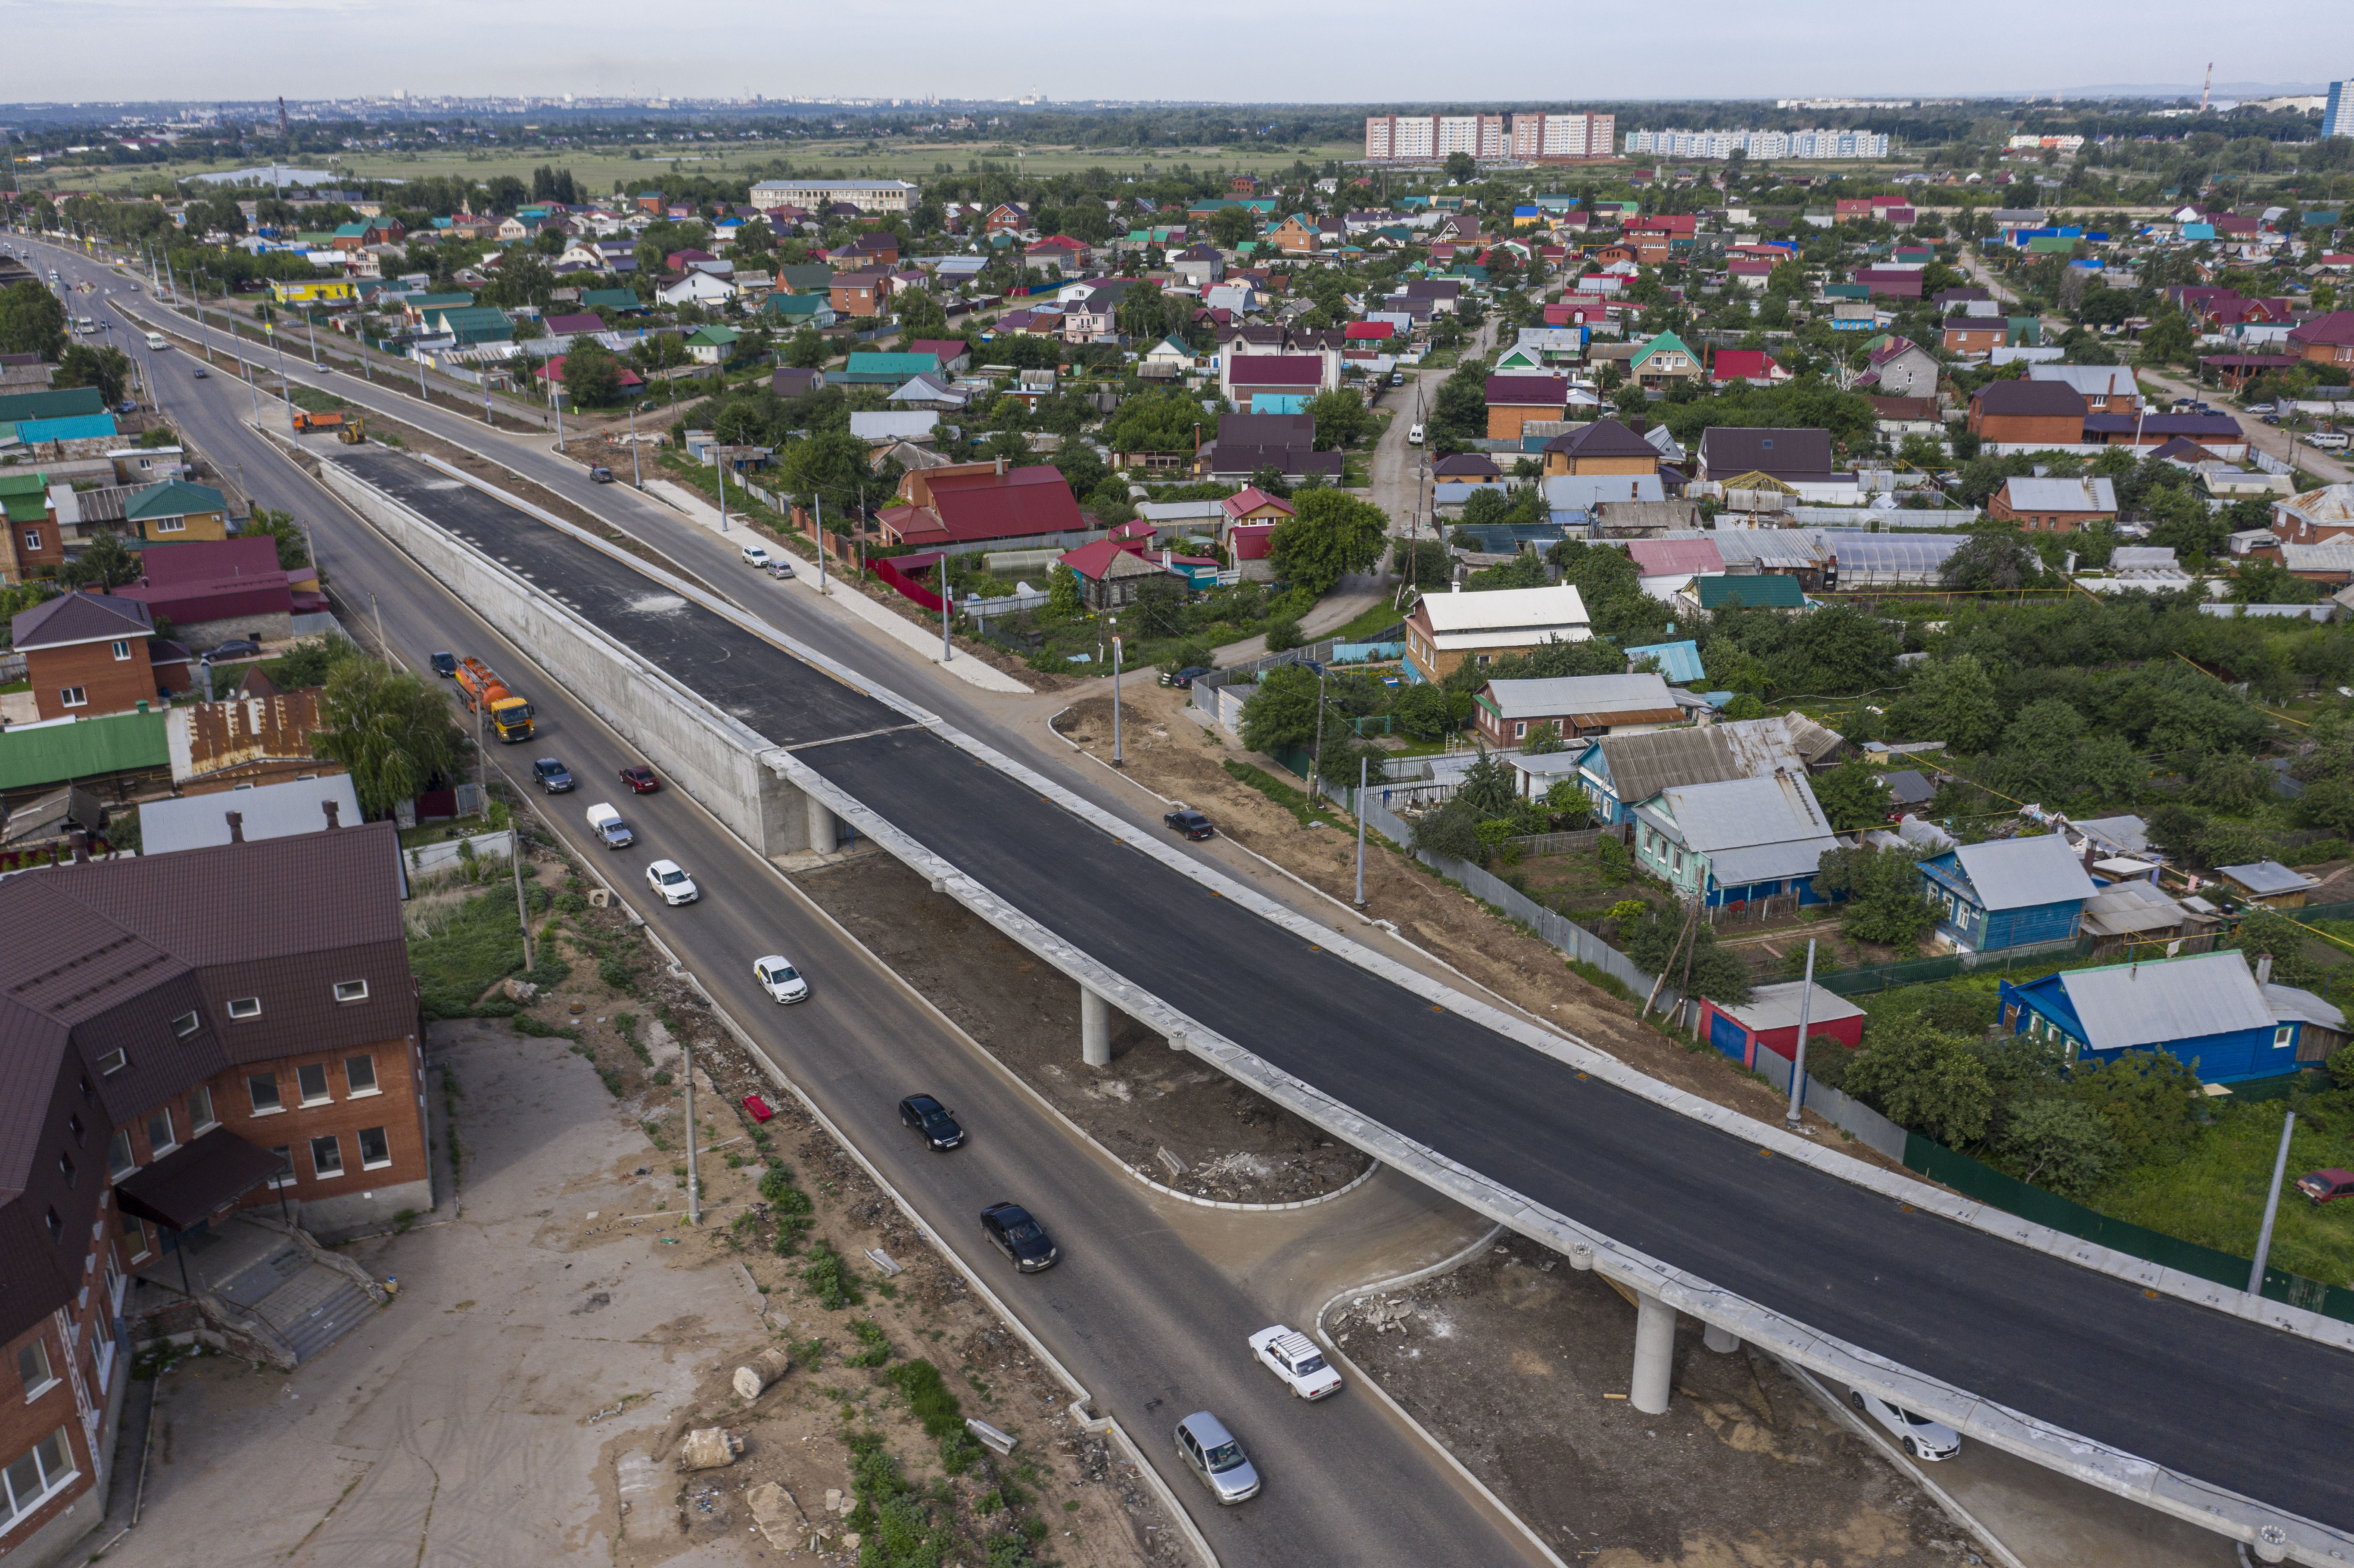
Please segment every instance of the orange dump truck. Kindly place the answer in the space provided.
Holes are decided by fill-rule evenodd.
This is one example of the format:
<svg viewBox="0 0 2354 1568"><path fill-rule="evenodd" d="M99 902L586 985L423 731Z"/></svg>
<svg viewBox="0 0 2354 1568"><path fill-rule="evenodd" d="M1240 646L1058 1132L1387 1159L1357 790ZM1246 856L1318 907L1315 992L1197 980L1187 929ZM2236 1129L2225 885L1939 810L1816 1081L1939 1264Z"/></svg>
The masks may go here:
<svg viewBox="0 0 2354 1568"><path fill-rule="evenodd" d="M512 743L530 738L534 732L532 705L513 692L482 661L471 656L460 662L454 679L468 709L484 715L489 726L503 743Z"/></svg>

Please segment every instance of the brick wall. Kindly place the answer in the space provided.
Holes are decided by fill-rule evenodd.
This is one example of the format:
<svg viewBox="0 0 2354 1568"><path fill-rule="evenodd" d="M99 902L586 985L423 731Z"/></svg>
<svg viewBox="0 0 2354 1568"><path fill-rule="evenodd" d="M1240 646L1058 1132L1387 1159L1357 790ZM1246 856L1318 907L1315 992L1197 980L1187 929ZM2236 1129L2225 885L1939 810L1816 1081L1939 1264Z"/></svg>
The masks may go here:
<svg viewBox="0 0 2354 1568"><path fill-rule="evenodd" d="M156 679L150 661L146 636L134 634L122 640L128 657L116 658L113 642L101 641L27 651L27 674L42 720L75 715L86 717L130 710L142 699L153 703L157 695ZM69 706L65 693L78 687L84 700Z"/></svg>
<svg viewBox="0 0 2354 1568"><path fill-rule="evenodd" d="M0 1488L0 1550L14 1554L92 1493L110 1436L105 1418L118 1406L122 1383L129 1375L129 1349L115 1338L114 1326L121 1303L117 1287L128 1271L118 1242L120 1216L109 1202L86 1234L67 1239L80 1245L83 1277L78 1297L9 1340L0 1369L0 1471L40 1451L38 1467L44 1497L18 1496L9 1486ZM95 1520L63 1526L61 1533L76 1536Z"/></svg>

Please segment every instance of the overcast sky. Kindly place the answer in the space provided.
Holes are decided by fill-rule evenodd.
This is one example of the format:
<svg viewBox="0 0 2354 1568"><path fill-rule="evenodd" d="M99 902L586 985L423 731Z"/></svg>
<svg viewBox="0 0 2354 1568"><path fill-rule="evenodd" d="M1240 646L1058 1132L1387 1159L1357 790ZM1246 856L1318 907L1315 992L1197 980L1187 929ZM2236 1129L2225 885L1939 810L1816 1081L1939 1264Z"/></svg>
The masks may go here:
<svg viewBox="0 0 2354 1568"><path fill-rule="evenodd" d="M18 66L0 90L13 97L186 100L412 94L897 96L1175 99L1239 101L1576 101L1581 94L1623 98L1969 95L2125 83L2198 85L2213 48L2218 83L2293 83L2354 69L2354 6L2338 0L2239 0L2222 29L2212 0L2147 0L2130 11L2030 0L1979 0L1967 6L1907 0L1874 6L1688 0L1673 5L1519 6L1474 12L1397 0L1214 0L1181 6L1125 1L1034 13L950 0L842 5L712 0L666 6L604 0L408 0L397 5L340 0L0 0L0 32Z"/></svg>

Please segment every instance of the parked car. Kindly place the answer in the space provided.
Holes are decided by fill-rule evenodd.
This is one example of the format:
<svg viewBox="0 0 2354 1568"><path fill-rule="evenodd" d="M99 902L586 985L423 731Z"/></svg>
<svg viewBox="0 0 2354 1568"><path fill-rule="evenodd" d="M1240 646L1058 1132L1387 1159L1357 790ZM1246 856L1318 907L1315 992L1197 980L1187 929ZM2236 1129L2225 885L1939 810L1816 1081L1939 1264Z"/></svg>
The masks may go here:
<svg viewBox="0 0 2354 1568"><path fill-rule="evenodd" d="M259 644L249 639L230 639L199 655L203 662L217 662L228 660L258 658L261 652Z"/></svg>
<svg viewBox="0 0 2354 1568"><path fill-rule="evenodd" d="M1257 1359L1278 1375L1301 1399L1314 1401L1340 1391L1344 1381L1325 1361L1318 1346L1307 1335L1278 1323L1251 1335L1247 1343Z"/></svg>
<svg viewBox="0 0 2354 1568"><path fill-rule="evenodd" d="M741 558L746 564L763 568L769 567L774 558L763 546L756 544L748 544L742 546L740 552Z"/></svg>
<svg viewBox="0 0 2354 1568"><path fill-rule="evenodd" d="M775 1001L781 1004L806 1001L811 993L807 980L785 957L772 954L757 959L754 967L756 978Z"/></svg>
<svg viewBox="0 0 2354 1568"><path fill-rule="evenodd" d="M1418 447L1424 444L1425 437L1425 426L1419 423L1411 426L1406 438L1409 445Z"/></svg>
<svg viewBox="0 0 2354 1568"><path fill-rule="evenodd" d="M1215 830L1206 816L1197 810L1185 808L1164 814L1163 824L1190 840L1204 840L1215 835Z"/></svg>
<svg viewBox="0 0 2354 1568"><path fill-rule="evenodd" d="M628 785L633 792L642 794L654 792L661 789L660 781L652 769L643 766L632 766L621 768L619 775L621 781Z"/></svg>
<svg viewBox="0 0 2354 1568"><path fill-rule="evenodd" d="M1906 1452L1918 1460L1933 1462L1950 1458L1959 1451L1961 1436L1949 1427L1859 1390L1850 1390L1850 1404L1896 1436Z"/></svg>
<svg viewBox="0 0 2354 1568"><path fill-rule="evenodd" d="M986 1238L1010 1259L1021 1272L1036 1272L1050 1266L1058 1259L1059 1253L1040 1224L1022 1206L1002 1201L981 1211L981 1223Z"/></svg>
<svg viewBox="0 0 2354 1568"><path fill-rule="evenodd" d="M447 652L435 652L429 655L429 664L436 674L442 678L454 678L458 666L458 662L454 653Z"/></svg>
<svg viewBox="0 0 2354 1568"><path fill-rule="evenodd" d="M2273 402L2265 401L2247 405L2246 411L2253 414L2263 415L2271 414L2276 411L2275 406Z"/></svg>
<svg viewBox="0 0 2354 1568"><path fill-rule="evenodd" d="M613 483L613 477L609 468L599 466L590 468L588 476L593 483Z"/></svg>
<svg viewBox="0 0 2354 1568"><path fill-rule="evenodd" d="M567 767L557 758L551 757L535 758L532 765L535 777L545 792L551 794L567 791L575 788L576 781Z"/></svg>
<svg viewBox="0 0 2354 1568"><path fill-rule="evenodd" d="M2296 1188L2317 1205L2342 1197L2354 1197L2354 1172L2344 1169L2329 1168L2314 1171L2299 1179L2296 1183Z"/></svg>
<svg viewBox="0 0 2354 1568"><path fill-rule="evenodd" d="M646 879L650 887L663 896L668 905L675 906L699 899L699 890L677 863L660 858L646 868Z"/></svg>
<svg viewBox="0 0 2354 1568"><path fill-rule="evenodd" d="M634 833L616 809L609 803L599 803L588 808L586 813L587 822L608 848L627 847L634 842Z"/></svg>
<svg viewBox="0 0 2354 1568"><path fill-rule="evenodd" d="M790 561L780 556L771 557L768 569L772 577L781 579L790 579L795 577L795 572Z"/></svg>
<svg viewBox="0 0 2354 1568"><path fill-rule="evenodd" d="M1175 1442L1180 1459L1207 1488L1220 1505L1238 1504L1260 1493L1262 1481L1235 1438L1214 1414L1201 1410L1182 1419L1175 1427Z"/></svg>
<svg viewBox="0 0 2354 1568"><path fill-rule="evenodd" d="M125 415L135 413L138 409L138 406L135 400L126 399L118 403L114 408L114 412L119 415Z"/></svg>
<svg viewBox="0 0 2354 1568"><path fill-rule="evenodd" d="M964 1131L949 1111L931 1096L915 1095L899 1101L898 1111L902 1124L922 1136L931 1150L944 1151L960 1147L965 1139Z"/></svg>
<svg viewBox="0 0 2354 1568"><path fill-rule="evenodd" d="M1194 665L1170 672L1163 672L1160 677L1160 684L1179 689L1190 689L1194 679L1203 674L1210 673L1210 667Z"/></svg>

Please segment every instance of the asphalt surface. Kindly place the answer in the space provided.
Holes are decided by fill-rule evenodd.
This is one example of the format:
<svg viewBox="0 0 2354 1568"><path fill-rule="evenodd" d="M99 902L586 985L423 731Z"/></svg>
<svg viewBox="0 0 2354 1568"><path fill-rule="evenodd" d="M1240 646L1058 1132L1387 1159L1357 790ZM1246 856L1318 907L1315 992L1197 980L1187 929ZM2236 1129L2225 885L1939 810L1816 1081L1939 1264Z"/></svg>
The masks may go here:
<svg viewBox="0 0 2354 1568"><path fill-rule="evenodd" d="M1616 1239L1897 1362L2185 1474L2339 1528L2354 1528L2354 1474L2313 1457L2343 1451L2346 1412L2354 1409L2354 1357L2165 1298L1898 1205L1591 1080L1284 933L1071 818L929 733L907 732L804 751L805 759L1047 927L1214 1029L1396 1130ZM768 736L808 725L790 694L812 673L768 643L707 657L726 622L693 607L663 612L670 673ZM623 603L634 571L568 540L539 560L543 585L582 602ZM626 642L642 633L627 617L604 628ZM439 491L422 510L436 517L458 491Z"/></svg>
<svg viewBox="0 0 2354 1568"><path fill-rule="evenodd" d="M1504 1563L1522 1560L1526 1546L1468 1498L1431 1451L1354 1391L1310 1407L1291 1396L1248 1357L1246 1336L1275 1320L1274 1309L1186 1244L1131 1184L984 1064L688 798L673 789L634 798L618 782L618 769L642 760L567 692L537 675L525 678L540 731L531 742L494 748L493 761L526 790L530 758L558 755L583 784L535 803L577 856L599 867L725 1006L1089 1390L1098 1413L1119 1415L1226 1564ZM394 652L415 669L437 648L480 652L501 670L533 671L529 652L509 643L250 430L246 389L219 371L166 392L170 416L215 461L239 464L254 501L312 520L320 565L348 604L379 613ZM1174 1421L1202 1407L1219 1413L1269 1480L1264 1494L1241 1509L1218 1509L1168 1452ZM1002 1199L1031 1206L1065 1253L1054 1270L1021 1277L980 1237L978 1210ZM973 1135L963 1150L930 1155L896 1122L896 1100L914 1091L940 1096ZM627 573L597 586L578 584L576 604L622 619L631 637L653 639L676 615L629 609L648 598L646 579ZM790 701L860 729L867 698L790 659ZM752 979L751 963L784 952L813 982L810 1001L779 1008ZM643 867L657 857L684 864L704 895L697 904L673 910L648 895ZM586 807L611 800L639 833L634 848L608 852L586 831ZM506 553L538 567L549 564L522 545L562 537L541 524L492 522L478 543L513 542ZM748 662L748 648L707 641L705 655L724 666ZM420 493L440 506L482 494L462 487ZM409 459L392 460L425 484L449 482ZM338 459L391 454L336 447Z"/></svg>

